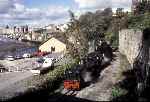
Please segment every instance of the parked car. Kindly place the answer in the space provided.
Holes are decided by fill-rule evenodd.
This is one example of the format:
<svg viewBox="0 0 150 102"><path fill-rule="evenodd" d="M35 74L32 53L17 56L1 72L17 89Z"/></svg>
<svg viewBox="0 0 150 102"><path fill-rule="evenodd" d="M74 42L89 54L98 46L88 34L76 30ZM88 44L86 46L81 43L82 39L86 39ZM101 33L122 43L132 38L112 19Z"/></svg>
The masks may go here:
<svg viewBox="0 0 150 102"><path fill-rule="evenodd" d="M29 53L25 53L24 55L23 53L23 58L30 58L31 56L31 54Z"/></svg>
<svg viewBox="0 0 150 102"><path fill-rule="evenodd" d="M42 73L41 72L39 69L35 68L35 69L30 70L32 74L33 73L34 75L38 75Z"/></svg>
<svg viewBox="0 0 150 102"><path fill-rule="evenodd" d="M21 59L23 57L21 55L17 55L16 54L15 59Z"/></svg>
<svg viewBox="0 0 150 102"><path fill-rule="evenodd" d="M5 57L5 60L14 61L15 59L15 57L10 55L9 55Z"/></svg>
<svg viewBox="0 0 150 102"><path fill-rule="evenodd" d="M36 61L39 63L43 63L44 62L44 58L40 58Z"/></svg>
<svg viewBox="0 0 150 102"><path fill-rule="evenodd" d="M54 63L54 58L43 58L45 59L42 65L42 68L45 68L52 67Z"/></svg>
<svg viewBox="0 0 150 102"><path fill-rule="evenodd" d="M38 67L42 67L43 62L44 64L44 59L43 58L39 58L34 64L38 65L36 66Z"/></svg>
<svg viewBox="0 0 150 102"><path fill-rule="evenodd" d="M50 53L46 52L43 52L39 51L37 52L36 53L35 51L34 56L44 56Z"/></svg>
<svg viewBox="0 0 150 102"><path fill-rule="evenodd" d="M45 67L46 63L48 66L49 62L51 63L51 59L53 58L42 57L37 60L36 61L35 63L34 61L34 65L36 65L38 67L42 67L42 69L44 65ZM50 67L51 65L52 64L49 65ZM54 61L53 59L52 61Z"/></svg>
<svg viewBox="0 0 150 102"><path fill-rule="evenodd" d="M51 68L53 66L54 62L53 63L54 59L52 58L43 57L39 59L33 64L37 64L38 67L31 70L30 71L35 75L37 75L47 72L47 69L48 71L50 67Z"/></svg>

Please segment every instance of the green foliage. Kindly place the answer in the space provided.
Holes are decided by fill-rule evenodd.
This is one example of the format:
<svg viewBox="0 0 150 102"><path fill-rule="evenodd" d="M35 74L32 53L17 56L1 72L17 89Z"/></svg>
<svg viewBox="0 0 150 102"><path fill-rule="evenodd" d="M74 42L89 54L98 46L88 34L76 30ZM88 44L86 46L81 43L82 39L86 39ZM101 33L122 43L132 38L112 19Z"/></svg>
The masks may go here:
<svg viewBox="0 0 150 102"><path fill-rule="evenodd" d="M145 13L143 17L143 22L142 20L143 28L143 29L148 28L150 28L150 13Z"/></svg>
<svg viewBox="0 0 150 102"><path fill-rule="evenodd" d="M81 25L82 31L83 32L87 34L88 41L94 40L98 40L102 38L103 36L104 38L104 33L108 30L110 23L111 25L112 15L112 9L110 8L105 8L107 9L102 10L104 11L98 10L94 13L88 12L83 15L80 16L79 21L81 22L82 26Z"/></svg>
<svg viewBox="0 0 150 102"><path fill-rule="evenodd" d="M75 57L79 57L80 59L84 57L88 52L89 45L87 44L91 41L95 41L96 42L95 46L99 40L104 38L104 35L107 31L109 27L110 24L111 26L112 16L112 10L111 8L107 8L102 11L101 10L97 10L97 11L93 13L94 12L88 12L82 15L77 19L74 14L73 12L69 11L70 15L70 23L66 33L67 33L67 38L73 38L75 40L74 43L69 46L70 51L69 52Z"/></svg>
<svg viewBox="0 0 150 102"><path fill-rule="evenodd" d="M37 90L38 90L39 93L39 90L43 90L43 89L50 93L51 93L55 92L53 91L60 87L59 85L62 83L64 75L65 70L68 69L73 68L73 66L77 64L76 61L76 59L72 61L70 61L70 63L62 65L63 66L59 66L55 67L55 69L46 74L39 76L34 76L33 79L29 80L26 82L25 82L29 88L26 93L31 93Z"/></svg>
<svg viewBox="0 0 150 102"><path fill-rule="evenodd" d="M134 15L129 16L128 21L129 28L141 29L142 30L146 28L150 28L150 13L144 13L146 14Z"/></svg>
<svg viewBox="0 0 150 102"><path fill-rule="evenodd" d="M68 56L66 57L70 60L65 61L67 62L59 63L62 65L57 66L56 65L54 69L49 71L47 74L43 74L39 76L35 76L26 82L25 82L27 87L30 87L35 86L35 88L40 89L40 88L42 89L44 88L45 90L45 88L49 90L53 90L55 86L56 88L57 84L54 83L57 82L59 84L61 84L64 76L64 72L68 69L70 69L74 67L74 66L78 64L78 59L74 59L68 58Z"/></svg>
<svg viewBox="0 0 150 102"><path fill-rule="evenodd" d="M57 67L52 71L48 73L49 78L48 76L49 79L47 80L54 79L55 79L63 77L63 75L65 71L66 70L71 68L77 64L78 64L77 61L77 59L75 59L74 62L71 62Z"/></svg>
<svg viewBox="0 0 150 102"><path fill-rule="evenodd" d="M118 47L119 43L119 33L115 32L117 33L113 32L107 32L106 34L105 32L105 37L106 41L109 41L111 45L111 46L116 47Z"/></svg>
<svg viewBox="0 0 150 102"><path fill-rule="evenodd" d="M116 98L126 94L127 92L127 91L122 89L119 87L114 87L113 86L112 91L111 95L112 93L112 98Z"/></svg>
<svg viewBox="0 0 150 102"><path fill-rule="evenodd" d="M70 53L76 58L81 58L85 55L87 54L89 46L88 43L89 42L94 40L96 42L95 45L96 47L97 41L98 43L100 39L104 39L104 37L106 41L110 42L110 44L114 47L118 47L119 43L119 31L122 29L130 28L135 29L140 29L142 30L146 28L150 28L150 13L147 13L149 12L143 14L133 15L127 12L126 11L125 13L123 8L118 8L116 11L116 15L115 17L111 16L113 15L112 10L111 8L107 8L103 10L98 10L95 12L88 12L82 15L78 18L75 17L74 13L70 11L70 15L71 21L70 19L69 29L67 30L67 34L66 34L68 38L71 37L72 37L75 39L75 43L70 46ZM142 8L142 5L141 6Z"/></svg>
<svg viewBox="0 0 150 102"><path fill-rule="evenodd" d="M70 54L74 57L78 57L82 58L87 52L88 51L88 47L87 34L83 32L82 33L81 26L81 22L75 17L73 12L69 11L70 15L70 25L69 23L68 28L66 32L68 34L66 34L68 39L71 38L75 39L74 40L73 43L69 44L69 50Z"/></svg>

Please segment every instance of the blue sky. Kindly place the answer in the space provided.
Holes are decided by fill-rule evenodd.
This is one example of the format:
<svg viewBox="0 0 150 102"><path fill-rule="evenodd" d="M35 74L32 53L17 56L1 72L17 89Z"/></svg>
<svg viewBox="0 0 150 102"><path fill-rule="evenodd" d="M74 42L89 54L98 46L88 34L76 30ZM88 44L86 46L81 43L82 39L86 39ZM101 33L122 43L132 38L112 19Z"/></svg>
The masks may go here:
<svg viewBox="0 0 150 102"><path fill-rule="evenodd" d="M69 19L68 10L72 10L77 15L79 15L88 11L94 11L98 9L103 9L109 7L113 7L111 8L115 9L119 7L122 7L129 11L131 5L131 1L133 0L0 0L0 25L5 25L9 24L16 25L26 25L24 24L33 25L37 25L41 26L50 24L52 23L57 24L64 23L68 22Z"/></svg>
<svg viewBox="0 0 150 102"><path fill-rule="evenodd" d="M43 8L46 7L48 7L50 5L56 5L67 6L71 6L69 7L74 6L74 3L76 3L72 0L26 0L22 1L25 2L23 3L29 7L39 7L39 6ZM41 2L42 1L44 2Z"/></svg>

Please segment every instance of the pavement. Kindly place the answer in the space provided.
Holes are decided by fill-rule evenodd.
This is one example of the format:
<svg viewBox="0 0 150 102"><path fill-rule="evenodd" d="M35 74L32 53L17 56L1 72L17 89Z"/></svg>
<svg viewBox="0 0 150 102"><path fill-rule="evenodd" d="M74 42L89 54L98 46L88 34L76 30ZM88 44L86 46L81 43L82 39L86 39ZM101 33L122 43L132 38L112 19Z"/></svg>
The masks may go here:
<svg viewBox="0 0 150 102"><path fill-rule="evenodd" d="M1 81L0 86L0 91L9 86L10 86L15 83L19 81L27 78L31 76L33 76L33 74L29 71L25 71L27 72L16 72L8 73L10 72L6 73L1 73L0 76L0 83Z"/></svg>
<svg viewBox="0 0 150 102"><path fill-rule="evenodd" d="M116 77L117 73L119 73L119 69L120 63L119 59L117 56L116 60L111 63L111 65L110 65L102 71L100 76L96 83L91 84L89 87L87 87L84 89L78 92L79 93L75 96L78 98L86 99L94 101L110 101L112 94L111 96L113 86L118 82L117 78Z"/></svg>
<svg viewBox="0 0 150 102"><path fill-rule="evenodd" d="M36 68L39 66L36 64L35 63L38 58L24 58L26 59L21 59L12 61L4 60L0 60L0 65L3 65L5 68L10 70L13 71L13 72L18 70L19 71L24 71Z"/></svg>
<svg viewBox="0 0 150 102"><path fill-rule="evenodd" d="M15 83L17 83L23 80L27 80L26 79L31 77L34 76L33 73L29 72L31 71L29 70L37 67L37 65L33 63L38 59L36 58L25 58L27 59L13 60L15 61L0 60L0 64L2 65L6 68L11 69L9 70L14 70L14 72L10 72L0 73L0 99L2 99L10 97L10 98L15 96L18 92L20 93L21 92L23 93L27 88L25 87L23 83L15 85ZM20 71L17 71L18 70Z"/></svg>
<svg viewBox="0 0 150 102"><path fill-rule="evenodd" d="M30 47L30 45L25 43L14 40L7 38L1 37L0 35L0 65L5 66L3 67L12 71L14 72L9 73L11 72L0 73L0 99L4 98L5 97L12 97L14 96L16 92L21 92L25 90L27 88L22 84L24 83L16 84L17 83L28 78L32 77L33 75L29 70L34 68L38 66L37 65L33 63L38 59L36 58L29 58L21 59L13 61L3 60L3 58L7 55L12 53L18 49L20 49Z"/></svg>

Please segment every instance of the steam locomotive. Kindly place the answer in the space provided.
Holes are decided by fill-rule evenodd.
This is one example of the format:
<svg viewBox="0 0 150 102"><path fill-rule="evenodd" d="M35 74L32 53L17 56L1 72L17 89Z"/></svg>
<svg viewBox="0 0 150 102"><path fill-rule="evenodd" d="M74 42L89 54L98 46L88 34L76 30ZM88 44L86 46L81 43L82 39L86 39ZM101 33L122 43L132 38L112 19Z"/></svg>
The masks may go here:
<svg viewBox="0 0 150 102"><path fill-rule="evenodd" d="M79 90L88 85L96 81L97 77L98 79L100 75L100 72L107 66L105 65L109 65L113 57L113 53L112 49L108 44L104 42L104 43L100 44L102 45L96 48L98 49L94 52L90 53L87 55L82 59L81 60L79 65L74 66L74 68L69 69L71 70L66 70L65 73L64 84L64 88L65 88L69 90Z"/></svg>

